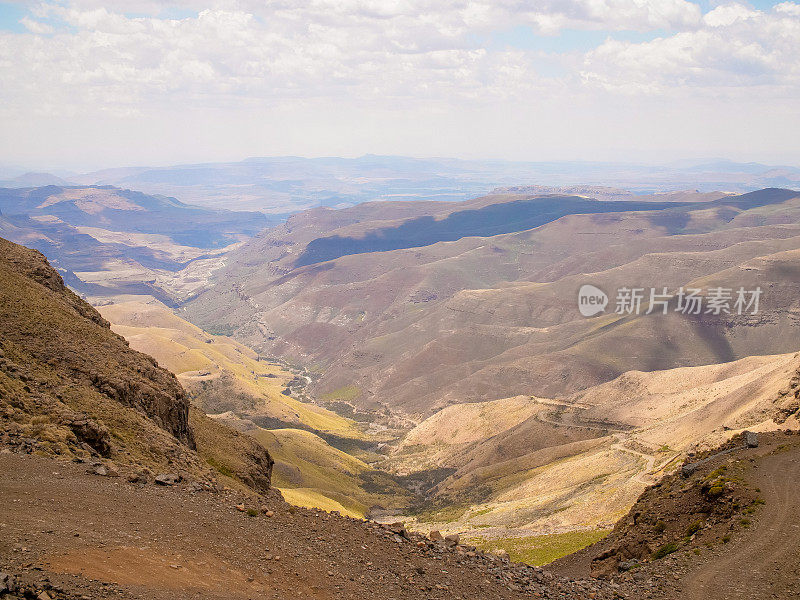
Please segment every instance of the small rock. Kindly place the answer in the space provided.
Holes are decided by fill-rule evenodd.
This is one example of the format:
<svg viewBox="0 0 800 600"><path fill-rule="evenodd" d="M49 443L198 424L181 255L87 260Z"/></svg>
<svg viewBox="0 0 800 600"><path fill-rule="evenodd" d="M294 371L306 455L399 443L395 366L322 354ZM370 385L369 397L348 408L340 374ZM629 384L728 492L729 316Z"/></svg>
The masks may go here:
<svg viewBox="0 0 800 600"><path fill-rule="evenodd" d="M0 595L7 593L13 593L16 589L16 583L15 578L11 575L7 573L0 573Z"/></svg>
<svg viewBox="0 0 800 600"><path fill-rule="evenodd" d="M748 448L754 448L758 447L759 443L758 438L758 434L754 432L746 431L744 433L745 439L745 443Z"/></svg>
<svg viewBox="0 0 800 600"><path fill-rule="evenodd" d="M460 542L460 536L457 534L450 534L444 537L444 539L448 546L457 546Z"/></svg>
<svg viewBox="0 0 800 600"><path fill-rule="evenodd" d="M168 486L175 485L180 482L182 478L178 475L171 473L166 474L160 474L155 477L155 483L159 485Z"/></svg>
<svg viewBox="0 0 800 600"><path fill-rule="evenodd" d="M147 483L148 480L146 474L141 472L139 473L132 473L127 476L127 482L134 484L140 484Z"/></svg>
<svg viewBox="0 0 800 600"><path fill-rule="evenodd" d="M238 511L243 512L245 512L246 508L244 504L237 504L239 505L235 505L235 507Z"/></svg>
<svg viewBox="0 0 800 600"><path fill-rule="evenodd" d="M434 530L429 533L429 539L434 542L438 541L442 541L444 539L440 531L436 530Z"/></svg>
<svg viewBox="0 0 800 600"><path fill-rule="evenodd" d="M504 549L501 549L497 548L499 549L494 549L492 550L492 554L493 554L502 560L508 560L509 558L508 552Z"/></svg>

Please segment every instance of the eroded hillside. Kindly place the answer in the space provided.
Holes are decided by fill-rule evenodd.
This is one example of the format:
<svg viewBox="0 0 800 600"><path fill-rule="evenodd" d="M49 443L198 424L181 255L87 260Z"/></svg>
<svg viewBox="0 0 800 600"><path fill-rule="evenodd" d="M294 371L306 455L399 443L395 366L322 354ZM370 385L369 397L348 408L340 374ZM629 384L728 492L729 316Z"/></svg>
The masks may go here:
<svg viewBox="0 0 800 600"><path fill-rule="evenodd" d="M185 204L173 198L149 195L136 191L105 186L49 185L35 188L0 189L0 234L11 241L42 251L76 291L94 297L133 293L154 295L171 304L188 297L203 281L210 271L221 264L221 256L267 225L268 219L261 213L206 209Z"/></svg>
<svg viewBox="0 0 800 600"><path fill-rule="evenodd" d="M363 239L427 215L437 222L453 214L518 201L521 195L496 195L464 203L374 203L340 211L318 209L292 217L285 225L267 231L230 255L227 266L215 273L213 285L186 306L188 318L205 327L218 327L261 352L320 367L324 374L311 388L318 396L340 397L357 406L423 418L450 404L500 399L517 395L562 396L611 380L629 370L653 370L725 362L757 354L777 354L795 351L799 322L797 262L800 240L798 193L787 190L766 190L716 199L683 197L681 203L633 210L595 214L570 214L528 230L482 238L465 229L464 237L413 248L352 254L317 264L296 266L311 242L332 237ZM677 314L674 293L680 288L764 288L759 314ZM637 314L613 314L615 290L623 287L668 288L673 294L668 311ZM587 320L577 310L577 291L588 282L609 293L612 304L606 314Z"/></svg>
<svg viewBox="0 0 800 600"><path fill-rule="evenodd" d="M629 372L614 380L569 397L554 399L526 397L447 407L413 428L383 466L398 473L437 471L445 476L428 490L428 499L412 511L415 527L425 530L457 531L489 547L520 547L523 539L550 533L611 528L628 510L644 488L675 470L686 455L717 446L742 430L769 431L785 427L798 429L798 353L764 357L752 357L731 363L652 372Z"/></svg>
<svg viewBox="0 0 800 600"><path fill-rule="evenodd" d="M387 522L401 518L414 530L456 533L484 548L508 550L516 560L545 561L576 549L604 534L624 515L645 487L676 468L686 454L719 444L738 431L796 427L798 402L792 387L800 358L794 354L749 357L735 362L651 372L631 371L611 381L569 396L554 397L520 396L492 401L450 405L412 427L392 431L377 427L377 422L349 420L323 408L308 397L293 398L285 388L296 376L231 339L202 332L155 302L130 301L100 308L135 347L151 352L176 373L198 403L222 421L262 441L276 458L275 482L289 502L357 516L371 515ZM216 406L205 398L226 397L230 403ZM328 429L310 427L324 414ZM287 406L292 410L293 421L285 422Z"/></svg>

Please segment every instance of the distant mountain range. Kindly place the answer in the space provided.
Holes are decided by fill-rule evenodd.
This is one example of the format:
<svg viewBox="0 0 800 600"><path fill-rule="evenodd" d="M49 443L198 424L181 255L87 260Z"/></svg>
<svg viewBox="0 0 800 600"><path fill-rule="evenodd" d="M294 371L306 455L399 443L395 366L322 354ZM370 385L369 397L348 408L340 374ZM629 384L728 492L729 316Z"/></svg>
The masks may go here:
<svg viewBox="0 0 800 600"><path fill-rule="evenodd" d="M249 238L268 224L269 220L263 213L216 210L187 205L171 198L105 186L78 186L48 185L43 187L0 189L0 234L13 241L41 251L61 270L68 284L78 291L95 295L127 293L143 293L157 296L170 303L177 291L166 291L173 274L188 269L204 268L218 260L222 251Z"/></svg>
<svg viewBox="0 0 800 600"><path fill-rule="evenodd" d="M183 201L208 207L260 211L285 215L317 206L342 207L374 200L464 200L485 194L497 187L528 185L557 186L612 186L620 190L637 193L668 192L684 190L747 192L767 187L800 188L800 170L796 167L734 162L720 159L685 161L664 165L648 165L628 163L567 161L527 162L366 155L356 158L318 158L284 157L250 158L239 162L190 164L164 167L130 167L109 169L85 174L60 174L7 172L0 186L19 187L54 184L109 185L175 197Z"/></svg>

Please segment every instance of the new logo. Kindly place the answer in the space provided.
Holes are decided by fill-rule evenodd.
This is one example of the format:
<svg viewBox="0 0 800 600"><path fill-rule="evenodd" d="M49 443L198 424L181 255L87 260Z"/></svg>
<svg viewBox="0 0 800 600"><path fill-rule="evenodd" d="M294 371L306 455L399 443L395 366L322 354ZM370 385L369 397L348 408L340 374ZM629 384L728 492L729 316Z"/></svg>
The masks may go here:
<svg viewBox="0 0 800 600"><path fill-rule="evenodd" d="M607 294L593 285L586 284L580 287L578 294L578 307L581 314L585 317L592 317L604 311L609 301Z"/></svg>

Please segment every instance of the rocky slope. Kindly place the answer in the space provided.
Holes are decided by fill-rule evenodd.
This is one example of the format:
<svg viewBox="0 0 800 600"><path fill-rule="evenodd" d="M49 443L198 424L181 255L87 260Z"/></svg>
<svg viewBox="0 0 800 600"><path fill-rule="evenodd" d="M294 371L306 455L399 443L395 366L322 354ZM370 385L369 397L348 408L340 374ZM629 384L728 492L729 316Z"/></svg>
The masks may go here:
<svg viewBox="0 0 800 600"><path fill-rule="evenodd" d="M83 597L166 600L177 598L233 599L305 597L323 600L492 598L507 599L527 597L612 600L615 588L603 582L560 578L538 568L520 564L458 544L456 539L432 541L410 533L399 526L382 526L375 523L292 507L273 497L252 498L230 490L202 491L191 485L158 486L133 483L85 473L85 465L0 453L0 495L7 501L0 504L0 597L5 599L77 600Z"/></svg>
<svg viewBox="0 0 800 600"><path fill-rule="evenodd" d="M153 358L130 349L127 342L114 332L98 312L65 287L63 280L40 253L0 239L0 440L0 444L18 451L114 461L103 469L148 470L152 473L169 471L181 476L208 479L214 475L210 464L245 483L264 490L269 488L272 459L262 447L235 431L212 422L200 412L190 410L188 398L173 374L158 366Z"/></svg>
<svg viewBox="0 0 800 600"><path fill-rule="evenodd" d="M407 505L411 494L390 477L369 465L381 457L375 452L379 445L393 439L392 431L367 428L369 424L341 416L316 404L304 392L308 376L271 361L263 359L250 349L228 337L210 334L189 323L155 300L138 298L98 307L100 311L112 324L112 330L124 336L133 348L156 358L160 365L172 371L187 391L194 406L208 414L218 423L227 425L252 437L267 448L274 460L273 483L290 503L333 510L352 516L364 517L373 507L382 510L398 509Z"/></svg>

